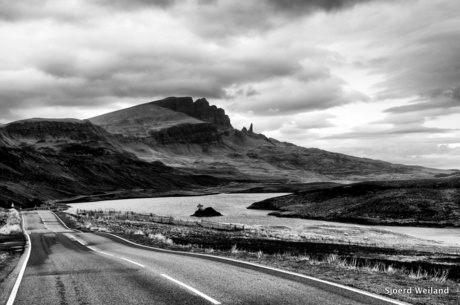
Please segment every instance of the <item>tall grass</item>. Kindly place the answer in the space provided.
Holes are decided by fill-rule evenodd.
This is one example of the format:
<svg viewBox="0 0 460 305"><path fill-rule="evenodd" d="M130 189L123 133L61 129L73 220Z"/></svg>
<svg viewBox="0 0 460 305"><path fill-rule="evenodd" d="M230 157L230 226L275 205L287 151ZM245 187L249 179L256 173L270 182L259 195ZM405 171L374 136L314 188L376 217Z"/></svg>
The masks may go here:
<svg viewBox="0 0 460 305"><path fill-rule="evenodd" d="M148 237L153 240L155 240L168 245L173 245L174 243L172 239L168 238L162 234L160 233L156 233L158 234L149 234Z"/></svg>
<svg viewBox="0 0 460 305"><path fill-rule="evenodd" d="M18 234L22 232L22 230L20 225L21 221L21 217L18 211L14 209L10 209L7 213L3 212L2 214L3 222L2 220L3 225L0 228L0 234L7 235Z"/></svg>

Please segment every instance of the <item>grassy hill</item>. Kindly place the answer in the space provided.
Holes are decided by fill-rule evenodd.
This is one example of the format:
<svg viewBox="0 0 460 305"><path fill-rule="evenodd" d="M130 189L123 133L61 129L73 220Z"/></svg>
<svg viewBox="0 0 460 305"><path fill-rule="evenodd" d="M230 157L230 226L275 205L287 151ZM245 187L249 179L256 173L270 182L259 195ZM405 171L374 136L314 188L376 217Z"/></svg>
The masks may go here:
<svg viewBox="0 0 460 305"><path fill-rule="evenodd" d="M204 122L185 114L168 109L163 107L157 106L151 103L147 103L97 116L89 119L93 123L102 127L111 133L116 134L121 134L126 136L149 137L149 132L184 124L198 124Z"/></svg>
<svg viewBox="0 0 460 305"><path fill-rule="evenodd" d="M290 195L269 199L255 203L248 208L252 209L278 210L269 214L280 217L293 217L334 221L375 224L421 225L426 226L460 226L460 177L451 177L436 179L397 181L387 181L365 182L319 189L315 189Z"/></svg>
<svg viewBox="0 0 460 305"><path fill-rule="evenodd" d="M4 203L14 202L18 205L26 206L30 203L35 203L34 199L49 200L105 192L140 191L139 195L147 196L173 190L195 190L201 187L218 185L222 180L204 176L189 174L170 168L159 162L146 162L138 159L134 154L124 151L121 144L110 133L88 121L70 120L55 120L36 119L18 122L14 122L0 127L0 201Z"/></svg>

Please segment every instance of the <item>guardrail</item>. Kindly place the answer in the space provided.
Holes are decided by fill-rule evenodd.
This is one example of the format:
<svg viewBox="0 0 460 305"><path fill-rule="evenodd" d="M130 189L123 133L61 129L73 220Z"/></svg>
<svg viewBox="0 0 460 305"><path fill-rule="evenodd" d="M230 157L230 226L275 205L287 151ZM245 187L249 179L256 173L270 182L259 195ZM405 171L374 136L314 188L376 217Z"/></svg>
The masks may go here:
<svg viewBox="0 0 460 305"><path fill-rule="evenodd" d="M86 217L96 219L101 218L107 220L113 219L151 222L176 225L189 226L198 226L211 229L230 231L241 231L245 230L245 225L228 223L216 222L205 220L197 220L197 221L185 219L180 219L169 216L161 216L151 213L150 214L144 213L137 213L129 211L117 211L112 209L102 210L93 210L77 209L77 216L82 217Z"/></svg>

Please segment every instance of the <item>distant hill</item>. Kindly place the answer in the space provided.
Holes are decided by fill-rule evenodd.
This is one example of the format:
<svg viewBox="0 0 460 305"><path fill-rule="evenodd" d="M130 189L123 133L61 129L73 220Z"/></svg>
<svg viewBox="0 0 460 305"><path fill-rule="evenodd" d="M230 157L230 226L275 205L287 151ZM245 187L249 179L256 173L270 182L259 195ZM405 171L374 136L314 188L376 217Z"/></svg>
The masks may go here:
<svg viewBox="0 0 460 305"><path fill-rule="evenodd" d="M106 193L114 193L113 198L117 198L116 193L124 192L134 196L147 196L175 190L195 190L202 187L216 186L223 181L215 178L184 173L166 166L160 162L147 162L139 160L135 155L124 150L123 145L111 134L104 129L88 121L44 119L33 119L9 123L0 127L0 206L12 202L25 206L36 198L45 201L83 195Z"/></svg>
<svg viewBox="0 0 460 305"><path fill-rule="evenodd" d="M314 188L310 190L280 197L272 198L252 204L249 209L277 210L269 214L280 217L292 217L356 223L375 224L417 225L426 226L460 226L460 177L453 176L448 178L401 181L362 182L343 186L334 186Z"/></svg>

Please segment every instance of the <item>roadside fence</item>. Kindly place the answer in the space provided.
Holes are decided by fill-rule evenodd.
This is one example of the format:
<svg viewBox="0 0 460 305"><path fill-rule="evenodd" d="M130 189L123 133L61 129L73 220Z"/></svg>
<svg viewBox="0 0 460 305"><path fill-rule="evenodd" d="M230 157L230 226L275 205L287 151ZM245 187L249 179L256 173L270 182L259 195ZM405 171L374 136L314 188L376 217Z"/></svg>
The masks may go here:
<svg viewBox="0 0 460 305"><path fill-rule="evenodd" d="M180 219L169 216L161 216L151 213L139 213L128 211L117 211L113 209L100 210L93 210L77 209L77 216L93 219L118 220L125 220L149 222L187 226L197 226L211 229L227 231L245 231L245 225L228 223L216 222L205 220L198 220Z"/></svg>
<svg viewBox="0 0 460 305"><path fill-rule="evenodd" d="M93 210L77 209L77 216L81 218L85 218L91 221L100 222L118 221L147 222L196 227L201 227L218 230L227 231L235 231L246 236L254 236L263 238L295 242L304 242L350 246L357 246L388 249L420 251L443 253L459 253L459 247L455 246L448 248L442 246L430 245L423 245L400 244L377 242L364 238L360 241L351 239L347 236L337 237L316 236L299 232L279 230L261 226L237 224L217 222L201 219L199 220L181 219L169 216L161 216L151 213L137 213L129 211L117 211L113 209L100 210Z"/></svg>

